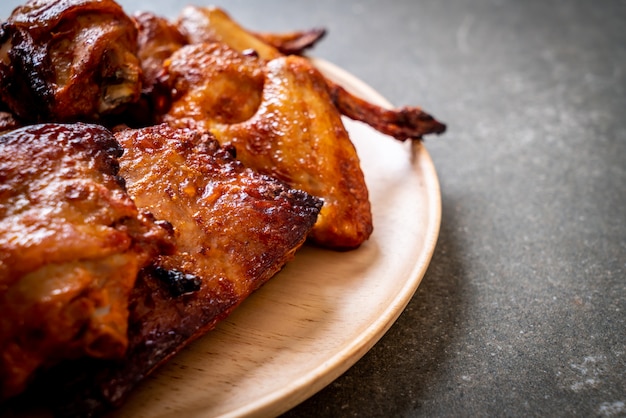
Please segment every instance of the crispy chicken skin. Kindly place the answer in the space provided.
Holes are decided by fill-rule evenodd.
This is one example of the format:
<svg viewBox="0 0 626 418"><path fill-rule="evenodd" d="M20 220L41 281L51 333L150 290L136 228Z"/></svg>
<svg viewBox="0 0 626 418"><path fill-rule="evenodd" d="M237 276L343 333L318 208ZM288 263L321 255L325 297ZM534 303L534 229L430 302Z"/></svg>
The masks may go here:
<svg viewBox="0 0 626 418"><path fill-rule="evenodd" d="M165 64L165 71L172 89L172 103L162 119L174 126L193 126L205 130L213 128L216 124L229 124L245 122L256 113L263 99L263 92L265 81L265 63L253 55L244 55L220 43L189 45L175 52ZM270 137L266 146L271 147Z"/></svg>
<svg viewBox="0 0 626 418"><path fill-rule="evenodd" d="M238 52L253 51L262 59L268 61L290 53L287 40L289 35L259 34L244 28L235 21L222 9L215 7L208 7L188 6L183 9L178 17L177 24L181 33L185 35L189 43L195 43L218 42L227 45ZM389 135L399 140L414 139L419 139L428 134L440 134L446 131L446 126L418 107L408 106L395 109L386 109L368 102L352 94L334 82L327 79L328 88L335 105L340 112L349 118L366 123L382 133Z"/></svg>
<svg viewBox="0 0 626 418"><path fill-rule="evenodd" d="M328 94L324 78L306 59L296 56L282 56L267 62L240 53L220 43L187 45L176 52L166 63L166 69L176 93L171 107L163 120L173 126L210 130L222 144L230 144L236 148L238 158L246 165L323 199L325 205L311 234L311 239L321 246L338 249L355 248L364 242L372 232L372 220L368 193L356 151Z"/></svg>
<svg viewBox="0 0 626 418"><path fill-rule="evenodd" d="M265 59L276 58L280 55L298 55L303 54L305 50L312 47L325 36L326 30L322 28L317 28L280 33L262 32L256 32L245 29L229 16L223 9L213 6L206 7L186 6L181 12L177 21L178 27L190 43L219 42L224 43L240 51L251 49L256 51Z"/></svg>
<svg viewBox="0 0 626 418"><path fill-rule="evenodd" d="M445 126L417 107L385 109L362 100L321 74L302 53L325 35L323 30L270 33L253 32L242 27L219 8L186 7L174 23L148 12L128 17L114 0L29 0L0 25L0 405L42 402L64 416L96 416L120 405L138 383L191 342L212 329L289 261L308 238L324 247L343 250L359 247L373 231L368 193L358 156L342 122L341 114L363 122L399 140L421 139L423 135L444 132ZM115 135L102 126L83 122L117 126Z"/></svg>
<svg viewBox="0 0 626 418"><path fill-rule="evenodd" d="M231 289L237 298L246 295L278 271L304 241L304 234L314 223L322 204L320 200L247 168L229 152L221 147L212 135L195 130L173 129L165 124L138 130L122 130L115 135L125 151L120 160L120 174L125 179L128 191L139 208L154 214L156 218L167 220L174 228L177 248L174 254L157 258L154 264L167 270L179 270L202 278L208 283L231 277Z"/></svg>
<svg viewBox="0 0 626 418"><path fill-rule="evenodd" d="M141 86L141 94L139 100L126 108L123 113L115 118L110 118L110 125L114 126L116 122L137 128L154 125L156 121L156 116L164 112L170 104L170 91L163 83L163 62L175 51L186 44L186 40L176 27L166 19L150 12L138 12L131 16L138 28L137 47L137 55L142 69Z"/></svg>
<svg viewBox="0 0 626 418"><path fill-rule="evenodd" d="M186 44L186 40L175 25L168 20L153 13L149 12L139 12L132 16L138 27L138 50L137 55L140 61L143 75L143 82L142 84L144 92L150 93L154 87L158 84L159 78L163 70L163 63L168 58L177 50Z"/></svg>
<svg viewBox="0 0 626 418"><path fill-rule="evenodd" d="M306 50L315 46L326 34L326 30L323 28L314 28L310 29L279 33L267 32L251 32L259 39L275 48L283 54L288 55L302 55Z"/></svg>
<svg viewBox="0 0 626 418"><path fill-rule="evenodd" d="M352 119L366 123L380 132L401 141L422 139L423 135L434 134L443 134L446 130L446 125L440 122L420 108L413 106L407 106L394 109L387 109L373 104L350 93L340 85L327 79L328 88L333 101L342 114Z"/></svg>
<svg viewBox="0 0 626 418"><path fill-rule="evenodd" d="M9 112L4 111L0 110L0 134L16 129L21 127L21 123L14 117L14 115Z"/></svg>
<svg viewBox="0 0 626 418"><path fill-rule="evenodd" d="M59 372L62 381L77 382L70 388L62 388L72 399L62 398L56 399L67 416L80 416L94 412L94 408L103 410L119 404L140 380L190 342L213 328L250 294L278 272L304 242L319 213L321 201L301 191L292 190L280 182L246 168L208 134L174 129L163 125L136 130L123 130L115 135L126 151L121 160L120 174L126 179L128 191L140 207L171 223L175 232L176 250L173 254L156 258L153 268L144 270L138 279L130 299L129 348L126 356L122 362L99 362L66 364Z"/></svg>
<svg viewBox="0 0 626 418"><path fill-rule="evenodd" d="M340 118L340 112L356 120L366 122L376 129L400 140L421 138L424 134L444 132L445 126L417 107L385 109L362 100L320 74L307 59L287 54L289 40L306 38L303 34L260 34L246 30L220 8L187 6L183 9L176 22L176 27L188 44L178 49L169 39L167 25L162 21L159 31L143 30L149 45L163 45L164 54L154 61L163 61L164 72L160 73L161 81L171 90L171 96L155 95L155 102L172 102L160 120L176 127L191 127L211 131L222 144L232 144L237 148L238 156L247 165L324 199L325 205L310 238L321 246L337 249L354 249L370 237L373 227L368 195L358 157Z"/></svg>
<svg viewBox="0 0 626 418"><path fill-rule="evenodd" d="M134 23L114 0L31 0L16 9L0 27L0 98L17 117L30 122L55 121L98 120L101 116L117 112L126 104L137 101L141 88L141 68L136 54L137 46L137 31Z"/></svg>
<svg viewBox="0 0 626 418"><path fill-rule="evenodd" d="M264 60L270 60L284 55L277 48L268 43L264 39L245 29L228 15L223 9L216 7L187 6L183 8L176 22L177 27L190 44L207 43L221 43L239 52L252 51Z"/></svg>
<svg viewBox="0 0 626 418"><path fill-rule="evenodd" d="M188 43L190 34L183 35L176 24L165 18L150 12L138 12L131 16L138 26L138 50L137 55L140 61L142 70L142 101L138 107L133 105L131 122L135 125L147 125L154 124L153 115L164 112L169 104L169 93L161 88L163 83L163 64L173 53ZM254 33L254 36L283 54L301 54L307 49L312 47L325 35L326 31L320 28L280 33L262 32ZM221 9L213 8L211 13L224 13Z"/></svg>
<svg viewBox="0 0 626 418"><path fill-rule="evenodd" d="M167 250L170 246L167 230L157 225L148 217L141 214L124 190L117 176L117 159L122 151L110 132L99 126L82 124L68 125L49 124L26 127L0 136L0 399L10 397L22 391L35 371L64 359L86 356L101 358L118 358L124 355L128 343L127 326L129 296L138 272L156 253Z"/></svg>

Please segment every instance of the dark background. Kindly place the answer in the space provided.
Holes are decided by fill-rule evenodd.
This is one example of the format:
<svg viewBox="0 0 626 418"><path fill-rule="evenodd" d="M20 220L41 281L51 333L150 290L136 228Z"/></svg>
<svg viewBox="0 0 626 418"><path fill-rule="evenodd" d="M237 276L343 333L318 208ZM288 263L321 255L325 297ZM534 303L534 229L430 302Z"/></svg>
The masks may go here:
<svg viewBox="0 0 626 418"><path fill-rule="evenodd" d="M288 417L411 416L626 416L626 2L622 0L588 1L439 0L401 1L216 1L241 23L252 29L276 31L324 26L330 33L312 54L331 61L368 83L396 105L419 105L449 124L446 135L425 140L440 177L443 208L440 236L430 267L414 298L394 326L362 360L325 389L284 416ZM150 10L173 18L185 3L167 0L121 1L127 11ZM5 18L19 1L1 0L0 15Z"/></svg>

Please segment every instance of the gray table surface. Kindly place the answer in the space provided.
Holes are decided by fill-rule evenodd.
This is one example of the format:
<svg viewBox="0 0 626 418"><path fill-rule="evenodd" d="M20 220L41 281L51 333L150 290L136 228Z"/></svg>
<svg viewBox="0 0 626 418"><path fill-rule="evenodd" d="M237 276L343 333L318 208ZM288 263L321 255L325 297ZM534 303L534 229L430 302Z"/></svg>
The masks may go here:
<svg viewBox="0 0 626 418"><path fill-rule="evenodd" d="M272 0L263 2L237 0L216 2L249 28L277 31L324 25L329 35L313 52L355 74L397 105L419 104L449 124L446 135L425 140L439 174L443 207L440 236L429 269L414 298L392 328L354 367L313 397L287 413L284 417L391 416L626 416L626 102L626 4L625 0L585 1L442 0L336 1ZM150 10L174 17L184 3L171 0L122 1L127 11ZM1 0L0 16L5 17L19 1Z"/></svg>

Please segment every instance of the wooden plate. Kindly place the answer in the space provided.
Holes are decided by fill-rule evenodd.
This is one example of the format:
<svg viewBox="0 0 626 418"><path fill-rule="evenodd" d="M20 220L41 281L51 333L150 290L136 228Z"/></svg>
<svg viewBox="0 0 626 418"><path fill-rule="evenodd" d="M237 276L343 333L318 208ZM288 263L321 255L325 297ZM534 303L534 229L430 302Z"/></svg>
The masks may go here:
<svg viewBox="0 0 626 418"><path fill-rule="evenodd" d="M232 316L215 330L194 343L137 388L123 408L113 415L120 417L173 417L270 416L282 413L314 394L343 373L371 348L396 320L415 292L429 264L439 232L441 203L438 179L431 158L422 144L396 141L377 132L362 123L344 120L357 148L370 192L374 218L374 232L370 240L357 250L343 253L305 247L285 269L241 305ZM390 106L387 101L364 83L328 62L315 60L316 65L328 76L362 97L383 106Z"/></svg>

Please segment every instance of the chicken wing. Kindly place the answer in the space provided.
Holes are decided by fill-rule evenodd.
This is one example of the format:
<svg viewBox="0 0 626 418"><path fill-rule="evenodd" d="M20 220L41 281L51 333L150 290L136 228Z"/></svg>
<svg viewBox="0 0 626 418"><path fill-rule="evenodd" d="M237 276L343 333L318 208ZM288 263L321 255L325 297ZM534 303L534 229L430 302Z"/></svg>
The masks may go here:
<svg viewBox="0 0 626 418"><path fill-rule="evenodd" d="M124 105L137 101L141 88L141 71L136 53L137 49L137 31L134 23L113 0L89 0L55 1L31 0L16 9L0 27L0 100L5 102L16 116L30 122L53 121L98 120L101 116L118 112Z"/></svg>
<svg viewBox="0 0 626 418"><path fill-rule="evenodd" d="M236 148L238 157L245 165L277 178L324 200L324 206L311 235L313 241L328 248L345 249L357 247L369 237L373 229L368 193L356 151L340 118L329 97L324 78L306 59L297 56L279 57L268 62L260 60L255 56L245 56L221 43L185 45L166 62L166 69L176 95L164 121L173 126L188 127L211 131L222 144L230 144Z"/></svg>
<svg viewBox="0 0 626 418"><path fill-rule="evenodd" d="M65 359L86 356L102 358L118 358L124 355L128 343L127 328L129 296L138 272L155 254L170 249L169 232L138 211L117 177L117 158L122 151L109 131L97 125L51 125L25 127L0 136L0 400L20 393L37 370Z"/></svg>
<svg viewBox="0 0 626 418"><path fill-rule="evenodd" d="M184 34L190 43L216 42L223 43L240 52L253 51L264 60L272 60L283 55L280 42L276 42L277 36L264 35L259 36L244 28L235 21L222 9L215 7L206 7L188 6L182 10L177 22L180 32ZM326 80L336 107L341 113L350 118L366 123L383 133L400 140L411 139L419 139L428 134L440 134L446 131L446 125L438 121L419 107L409 106L396 109L386 109L375 105L357 97L330 80Z"/></svg>
<svg viewBox="0 0 626 418"><path fill-rule="evenodd" d="M176 24L179 30L186 38L189 44L208 43L222 43L239 52L252 51L264 60L270 60L284 55L279 50L260 37L245 29L229 16L223 9L216 7L187 6L183 8L177 19Z"/></svg>
<svg viewBox="0 0 626 418"><path fill-rule="evenodd" d="M290 189L284 184L246 168L226 150L221 148L212 135L194 130L172 129L164 124L139 130L123 130L115 134L125 151L120 160L120 175L125 179L128 191L138 207L168 221L174 227L177 249L175 254L157 258L154 264L167 270L179 270L216 283L229 277L232 282L232 290L237 297L246 295L279 270L301 244L317 218L322 202L318 199L298 190Z"/></svg>
<svg viewBox="0 0 626 418"><path fill-rule="evenodd" d="M413 106L407 106L395 109L387 109L373 104L350 93L337 83L327 80L328 87L333 101L342 114L352 119L366 123L383 134L388 135L400 141L421 139L424 135L433 134L443 134L446 130L446 125L440 122L420 108Z"/></svg>
<svg viewBox="0 0 626 418"><path fill-rule="evenodd" d="M288 55L302 55L306 49L312 48L318 42L326 35L326 30L323 28L313 28L311 29L280 33L266 32L250 32L255 36L275 48L283 54Z"/></svg>

